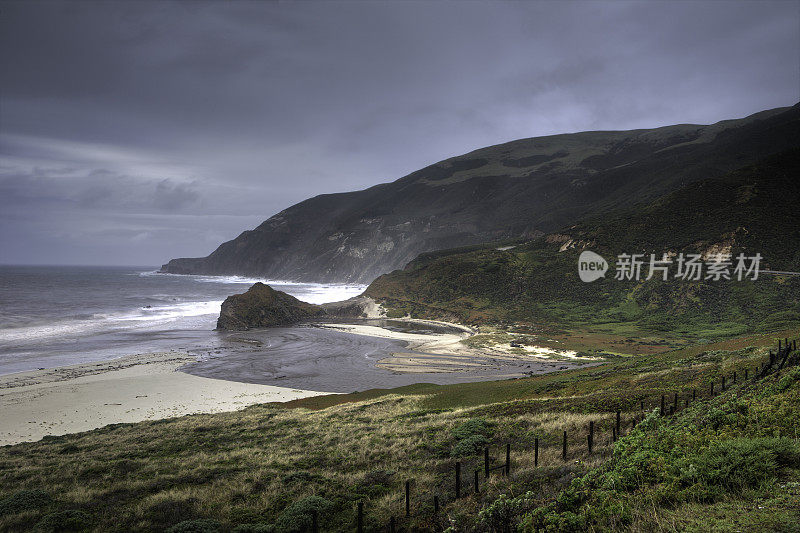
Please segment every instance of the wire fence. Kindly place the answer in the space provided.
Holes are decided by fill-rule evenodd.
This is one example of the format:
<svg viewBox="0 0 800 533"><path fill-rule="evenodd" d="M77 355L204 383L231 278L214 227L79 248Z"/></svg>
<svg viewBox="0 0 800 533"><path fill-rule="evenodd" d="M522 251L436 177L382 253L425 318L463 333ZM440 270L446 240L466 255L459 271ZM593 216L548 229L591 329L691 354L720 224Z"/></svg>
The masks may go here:
<svg viewBox="0 0 800 533"><path fill-rule="evenodd" d="M778 340L777 352L770 351L764 363L755 368L745 368L734 371L729 375L721 375L718 390L714 381L710 382L707 396L695 388L680 393L676 392L661 394L657 413L663 417L671 417L682 408L687 408L699 398L710 398L728 389L731 385L744 381L762 379L774 371L779 371L786 366L800 363L797 351L797 340ZM496 473L502 476L510 476L512 470L511 443L506 443L499 458L492 456L490 447L484 447L481 468L474 468L471 476L462 476L465 464L457 460L453 465L453 488L454 500L458 500L470 494L479 495L491 476ZM414 516L413 510L424 506L414 506L413 479L407 479L404 484L404 512L391 516L384 529L390 533L401 532ZM638 411L628 411L628 424L623 423L622 410L618 409L612 413L609 442L612 446L623 434L626 429L630 431L646 417L645 400L641 399ZM561 464L581 457L576 454L570 454L570 446L575 444L574 436L563 430L561 442ZM596 452L596 435L595 420L591 420L586 429L586 449L589 456ZM357 502L355 513L355 528L357 533L364 533L364 500ZM444 497L449 491L426 495L433 500L432 514L434 519L439 515ZM531 451L535 468L540 467L540 442L537 436ZM311 511L311 533L319 533L321 525L317 511Z"/></svg>

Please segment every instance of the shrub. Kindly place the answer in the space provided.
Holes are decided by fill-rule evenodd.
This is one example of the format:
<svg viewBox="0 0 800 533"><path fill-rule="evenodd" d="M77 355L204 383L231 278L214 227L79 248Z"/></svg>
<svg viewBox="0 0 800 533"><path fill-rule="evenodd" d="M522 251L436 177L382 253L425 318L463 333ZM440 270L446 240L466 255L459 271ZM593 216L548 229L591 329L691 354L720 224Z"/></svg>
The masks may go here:
<svg viewBox="0 0 800 533"><path fill-rule="evenodd" d="M682 499L715 500L729 492L739 492L747 488L755 487L776 476L781 466L796 465L800 459L800 450L796 444L788 439L778 439L762 438L754 439L740 438L716 442L699 454L687 457L679 466L679 476L678 483L686 487Z"/></svg>
<svg viewBox="0 0 800 533"><path fill-rule="evenodd" d="M513 524L515 524L519 516L535 507L535 502L533 492L529 492L515 498L510 498L503 494L499 496L496 500L479 512L478 519L479 524L493 531L506 531Z"/></svg>
<svg viewBox="0 0 800 533"><path fill-rule="evenodd" d="M489 423L485 419L479 418L474 418L466 421L462 423L453 430L453 436L458 440L466 439L473 436L480 435L488 438L492 433L492 429Z"/></svg>
<svg viewBox="0 0 800 533"><path fill-rule="evenodd" d="M47 532L77 532L89 530L91 527L91 518L84 512L77 510L63 510L45 515L36 527L36 531Z"/></svg>
<svg viewBox="0 0 800 533"><path fill-rule="evenodd" d="M183 521L173 526L167 530L167 533L217 533L221 530L221 525L218 521L210 519L196 519Z"/></svg>
<svg viewBox="0 0 800 533"><path fill-rule="evenodd" d="M481 418L476 418L465 421L452 430L453 435L457 441L449 454L454 457L462 457L474 455L480 452L483 448L489 444L489 437L492 433L492 427L487 421Z"/></svg>
<svg viewBox="0 0 800 533"><path fill-rule="evenodd" d="M270 524L243 524L236 527L232 530L232 533L275 533L275 527Z"/></svg>
<svg viewBox="0 0 800 533"><path fill-rule="evenodd" d="M779 381L777 385L777 390L781 392L785 391L793 385L795 381L800 381L800 368L794 368L793 370L782 377Z"/></svg>
<svg viewBox="0 0 800 533"><path fill-rule="evenodd" d="M149 519L156 524L169 525L191 520L197 515L196 510L197 499L193 498L180 499L168 498L157 502L148 507L146 513Z"/></svg>
<svg viewBox="0 0 800 533"><path fill-rule="evenodd" d="M52 500L49 495L44 491L37 488L32 490L25 490L19 491L4 499L0 500L0 516L18 513L23 511L36 510L46 506L50 504Z"/></svg>
<svg viewBox="0 0 800 533"><path fill-rule="evenodd" d="M490 440L481 435L473 435L458 441L451 451L451 456L456 457L465 457L480 454L483 449L489 444Z"/></svg>
<svg viewBox="0 0 800 533"><path fill-rule="evenodd" d="M289 533L296 532L303 532L309 530L312 524L312 511L316 511L321 522L324 515L327 512L333 507L333 503L326 499L318 496L309 496L290 505L278 516L274 527L277 531Z"/></svg>

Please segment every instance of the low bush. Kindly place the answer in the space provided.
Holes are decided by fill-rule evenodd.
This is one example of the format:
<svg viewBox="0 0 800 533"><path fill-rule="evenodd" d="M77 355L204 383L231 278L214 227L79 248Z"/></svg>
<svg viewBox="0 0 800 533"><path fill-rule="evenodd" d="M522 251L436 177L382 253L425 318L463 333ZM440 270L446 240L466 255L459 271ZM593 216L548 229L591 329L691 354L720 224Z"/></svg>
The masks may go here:
<svg viewBox="0 0 800 533"><path fill-rule="evenodd" d="M92 525L91 517L87 513L77 510L64 510L45 515L37 525L36 530L43 533L80 532L90 530Z"/></svg>
<svg viewBox="0 0 800 533"><path fill-rule="evenodd" d="M0 516L33 510L38 510L49 505L52 501L51 497L44 490L37 489L19 491L4 499L0 500Z"/></svg>
<svg viewBox="0 0 800 533"><path fill-rule="evenodd" d="M218 533L221 529L221 525L218 521L210 519L196 519L183 521L173 526L167 530L167 533Z"/></svg>
<svg viewBox="0 0 800 533"><path fill-rule="evenodd" d="M334 506L332 502L324 498L317 496L310 496L289 505L278 517L274 526L277 531L288 533L298 532L304 532L311 529L312 521L312 512L316 510L320 524L318 525L323 526L325 516Z"/></svg>

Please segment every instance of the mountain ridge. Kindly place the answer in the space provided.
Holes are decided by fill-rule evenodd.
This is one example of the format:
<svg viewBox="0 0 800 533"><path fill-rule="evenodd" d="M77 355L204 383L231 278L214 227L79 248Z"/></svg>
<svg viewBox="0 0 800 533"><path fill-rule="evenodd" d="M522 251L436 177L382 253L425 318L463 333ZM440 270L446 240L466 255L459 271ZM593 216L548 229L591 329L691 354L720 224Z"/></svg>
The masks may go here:
<svg viewBox="0 0 800 533"><path fill-rule="evenodd" d="M722 176L691 183L648 204L586 219L542 237L501 247L489 244L422 254L401 269L378 277L363 294L381 304L391 317L441 319L467 323L517 323L550 324L560 327L587 327L608 331L680 332L684 336L711 337L796 326L800 321L800 277L761 274L757 280L738 280L733 272L738 254L761 257L759 270L800 272L800 254L794 245L800 241L796 212L800 196L800 147L768 157ZM585 284L577 275L579 255L588 249L609 260L620 254L642 254L641 280L616 279L613 264L603 278ZM714 261L719 253L731 255L730 280L680 280L674 277L677 254L699 254L705 262ZM665 254L673 260L669 280L646 279L650 253L660 260Z"/></svg>
<svg viewBox="0 0 800 533"><path fill-rule="evenodd" d="M246 275L301 281L334 282L370 282L379 275L401 267L423 252L513 238L529 238L548 233L586 216L633 203L652 200L693 181L724 174L767 155L800 145L800 104L709 125L684 124L626 131L592 131L521 139L479 149L429 165L395 181L358 191L319 195L289 207L219 247L207 257L174 259L162 266L162 271L179 274Z"/></svg>

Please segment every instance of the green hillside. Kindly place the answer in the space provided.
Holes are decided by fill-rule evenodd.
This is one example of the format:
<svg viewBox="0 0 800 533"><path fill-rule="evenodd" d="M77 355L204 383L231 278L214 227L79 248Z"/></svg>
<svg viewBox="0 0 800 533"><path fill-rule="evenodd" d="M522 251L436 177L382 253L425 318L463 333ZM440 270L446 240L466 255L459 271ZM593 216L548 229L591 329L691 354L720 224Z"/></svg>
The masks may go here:
<svg viewBox="0 0 800 533"><path fill-rule="evenodd" d="M648 265L642 266L642 280L616 280L614 266L618 254L644 254L646 264L652 252L659 260L664 253L709 254L721 249L735 256L762 254L761 270L800 271L800 226L795 215L800 194L800 150L789 151L723 176L694 183L649 204L578 223L562 231L527 242L511 242L423 254L404 269L380 277L368 287L366 294L382 302L393 316L444 318L466 323L545 324L557 329L578 327L598 332L676 337L688 339L716 338L753 331L766 331L800 324L800 277L761 274L757 280L675 280L675 257L667 282L657 276L647 281ZM578 279L578 257L584 249L599 253L611 264L605 278L587 284Z"/></svg>

